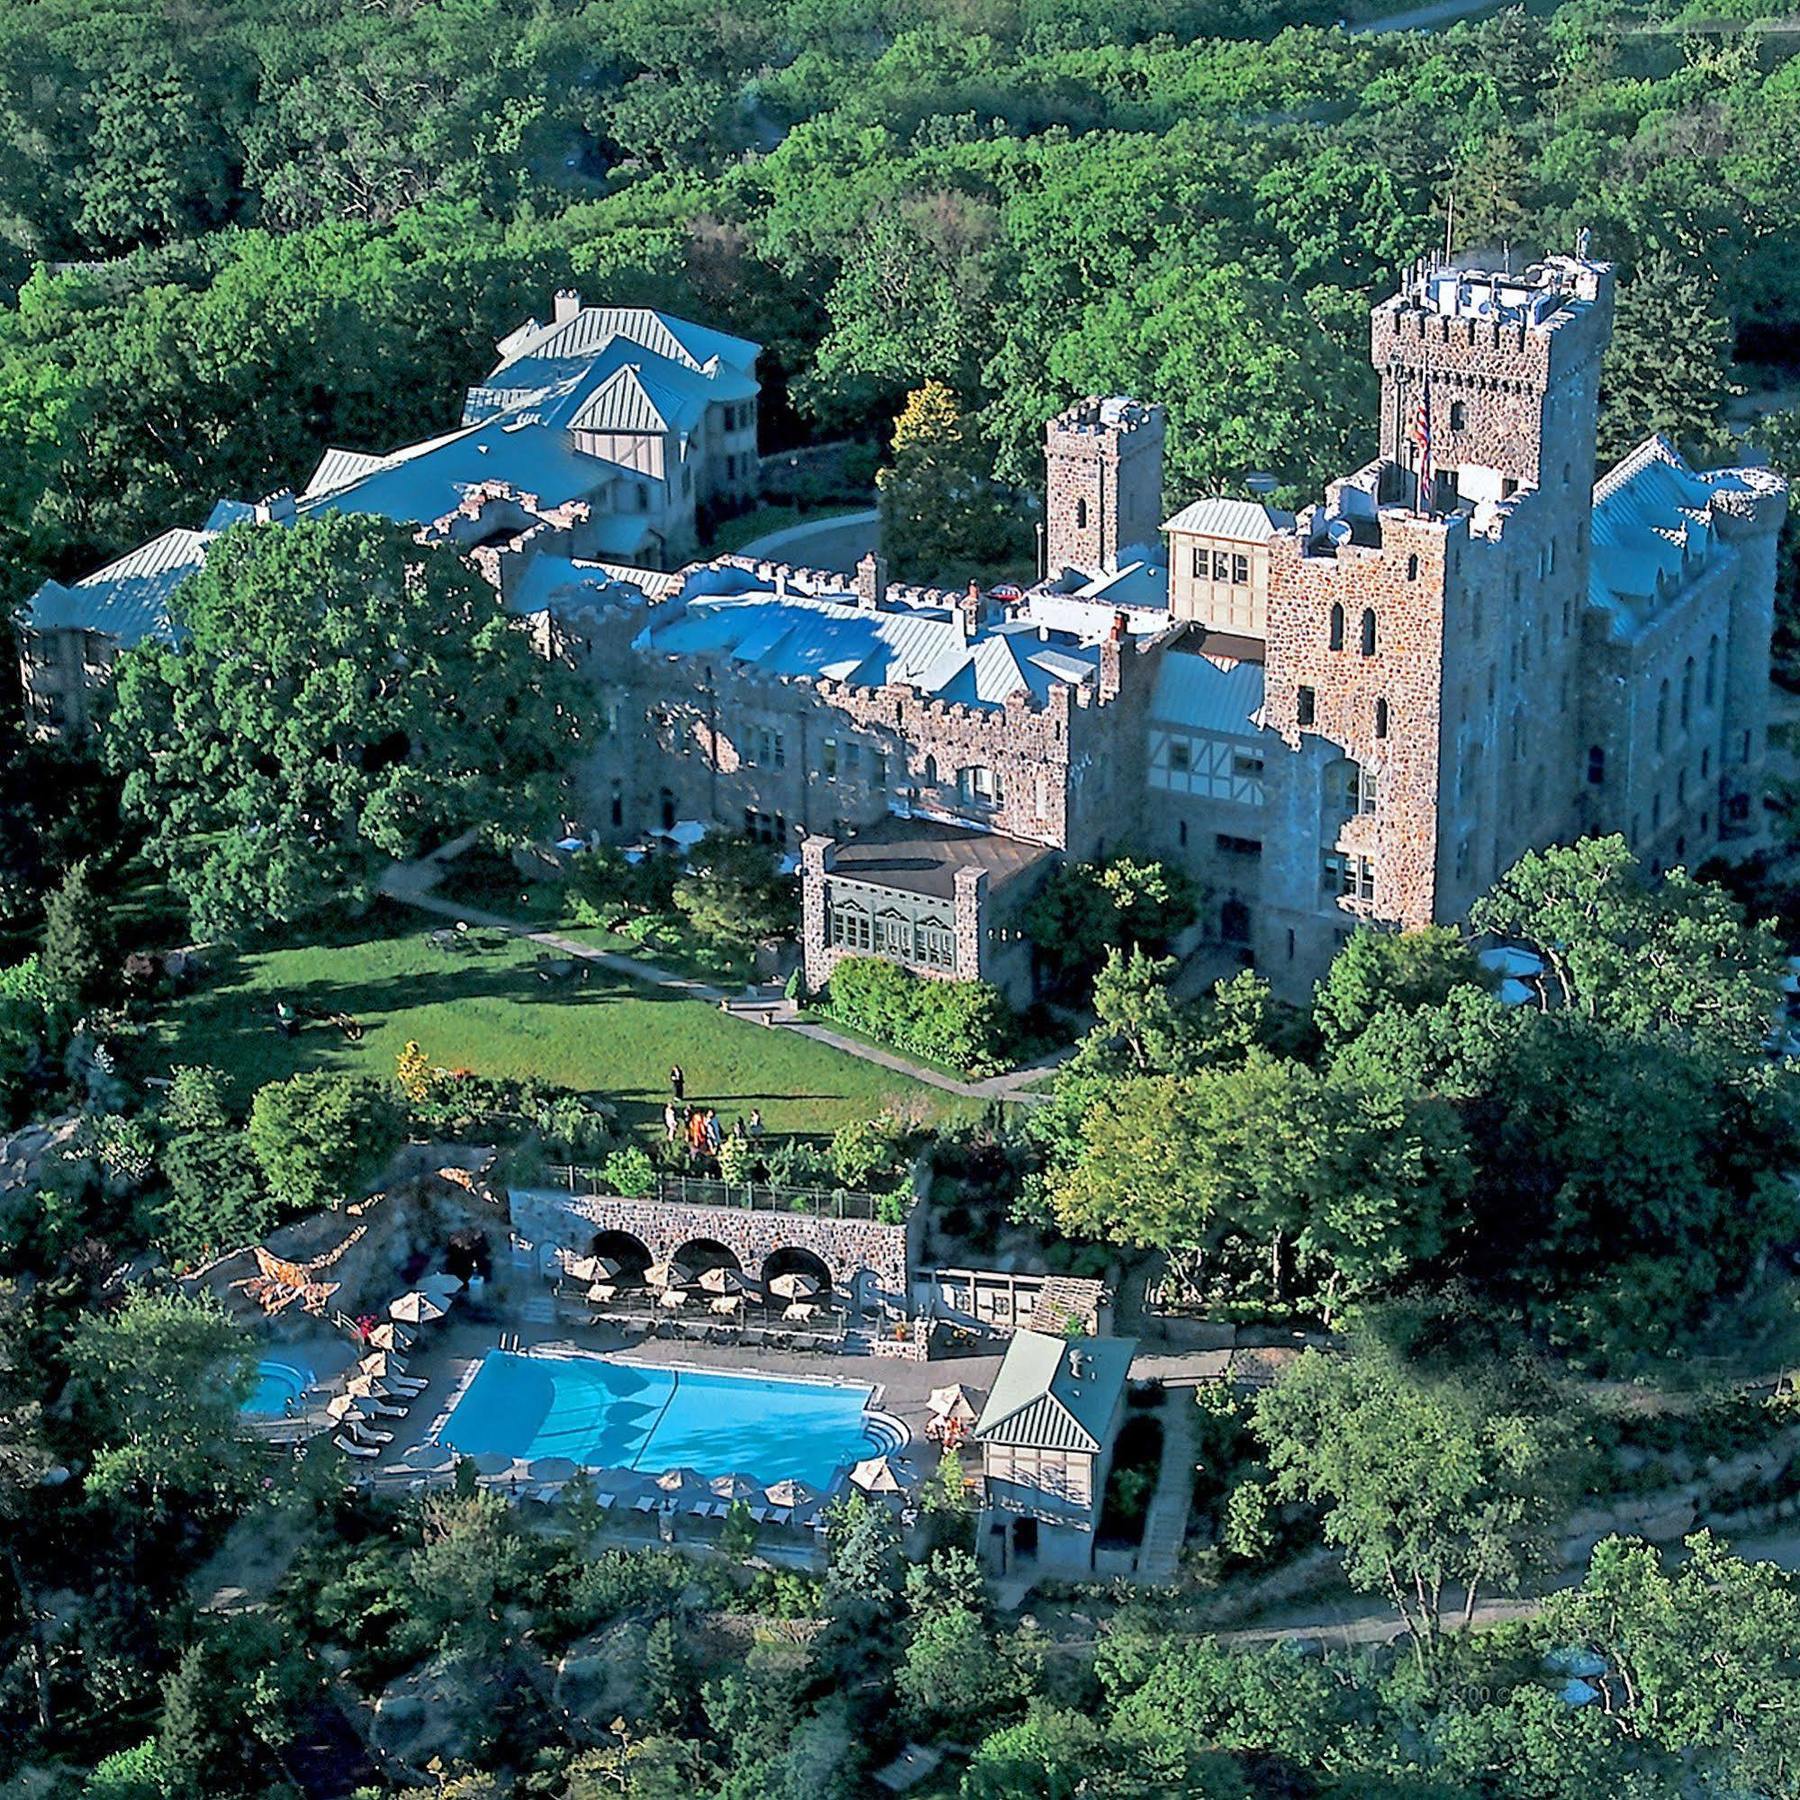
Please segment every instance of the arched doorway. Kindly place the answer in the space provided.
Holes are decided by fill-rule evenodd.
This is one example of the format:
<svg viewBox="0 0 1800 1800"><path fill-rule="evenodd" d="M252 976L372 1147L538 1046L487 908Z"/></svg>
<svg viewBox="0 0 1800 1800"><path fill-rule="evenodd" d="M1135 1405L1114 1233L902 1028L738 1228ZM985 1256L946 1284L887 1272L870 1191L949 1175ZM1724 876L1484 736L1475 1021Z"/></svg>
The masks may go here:
<svg viewBox="0 0 1800 1800"><path fill-rule="evenodd" d="M609 1229L595 1234L588 1248L587 1255L605 1258L619 1266L619 1282L625 1284L640 1284L644 1273L655 1259L649 1247L633 1233Z"/></svg>
<svg viewBox="0 0 1800 1800"><path fill-rule="evenodd" d="M798 1247L781 1247L770 1253L763 1261L761 1276L764 1287L774 1298L779 1298L771 1284L779 1277L787 1275L805 1276L817 1284L816 1297L821 1303L830 1300L834 1284L831 1270L824 1260L814 1252Z"/></svg>
<svg viewBox="0 0 1800 1800"><path fill-rule="evenodd" d="M671 1259L685 1268L697 1277L710 1269L724 1267L741 1272L741 1263L736 1253L719 1241L705 1238L696 1238L685 1242L676 1249Z"/></svg>

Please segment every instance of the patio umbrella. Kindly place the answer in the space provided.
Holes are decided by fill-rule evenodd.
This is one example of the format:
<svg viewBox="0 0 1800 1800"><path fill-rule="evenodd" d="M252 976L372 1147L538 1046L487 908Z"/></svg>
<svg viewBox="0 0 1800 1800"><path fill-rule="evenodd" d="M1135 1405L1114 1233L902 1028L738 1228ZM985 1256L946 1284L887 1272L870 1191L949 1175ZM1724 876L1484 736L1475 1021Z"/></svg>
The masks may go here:
<svg viewBox="0 0 1800 1800"><path fill-rule="evenodd" d="M857 1463L850 1471L849 1478L852 1484L868 1494L899 1494L902 1489L893 1469L885 1457L872 1457Z"/></svg>
<svg viewBox="0 0 1800 1800"><path fill-rule="evenodd" d="M565 1257L562 1265L564 1274L573 1281L591 1283L601 1278L600 1259L591 1256L585 1257Z"/></svg>
<svg viewBox="0 0 1800 1800"><path fill-rule="evenodd" d="M976 1409L962 1384L951 1384L932 1389L928 1397L928 1410L933 1417L943 1420L953 1419L963 1424L972 1424L977 1416Z"/></svg>
<svg viewBox="0 0 1800 1800"><path fill-rule="evenodd" d="M408 1324L422 1324L441 1319L446 1309L420 1290L403 1295L389 1306L390 1318Z"/></svg>
<svg viewBox="0 0 1800 1800"><path fill-rule="evenodd" d="M425 1278L418 1285L418 1289L429 1297L446 1305L463 1291L464 1285L461 1280L446 1273L436 1273Z"/></svg>
<svg viewBox="0 0 1800 1800"><path fill-rule="evenodd" d="M589 1301L598 1304L610 1302L617 1298L617 1288L610 1283L596 1282L587 1289L585 1298Z"/></svg>
<svg viewBox="0 0 1800 1800"><path fill-rule="evenodd" d="M326 1403L326 1412L335 1421L341 1421L348 1417L367 1418L373 1409L367 1406L361 1397L351 1394L334 1397Z"/></svg>
<svg viewBox="0 0 1800 1800"><path fill-rule="evenodd" d="M680 1495L710 1491L701 1477L691 1468L676 1466L663 1471L655 1477L655 1485L667 1495Z"/></svg>
<svg viewBox="0 0 1800 1800"><path fill-rule="evenodd" d="M711 1294L719 1296L729 1296L745 1292L751 1285L740 1271L724 1265L720 1265L708 1269L699 1276L697 1285Z"/></svg>
<svg viewBox="0 0 1800 1800"><path fill-rule="evenodd" d="M797 1510L815 1504L821 1497L820 1493L804 1482L793 1478L786 1478L766 1486L766 1497L773 1507L791 1510Z"/></svg>
<svg viewBox="0 0 1800 1800"><path fill-rule="evenodd" d="M692 1280L692 1274L683 1264L670 1260L653 1264L645 1271L644 1278L647 1284L664 1289L688 1286Z"/></svg>
<svg viewBox="0 0 1800 1800"><path fill-rule="evenodd" d="M660 1298L660 1304L665 1308L673 1310L684 1306L688 1297L685 1291L676 1287L670 1287L663 1292Z"/></svg>
<svg viewBox="0 0 1800 1800"><path fill-rule="evenodd" d="M792 1301L810 1298L820 1293L820 1284L815 1278L801 1271L790 1271L775 1276L768 1284L770 1291L781 1298Z"/></svg>
<svg viewBox="0 0 1800 1800"><path fill-rule="evenodd" d="M714 1478L709 1485L713 1495L728 1501L749 1499L761 1492L760 1484L739 1472Z"/></svg>
<svg viewBox="0 0 1800 1800"><path fill-rule="evenodd" d="M495 1451L475 1453L470 1459L478 1476L492 1477L504 1474L513 1468L516 1460L512 1455Z"/></svg>
<svg viewBox="0 0 1800 1800"><path fill-rule="evenodd" d="M396 1465L410 1472L422 1474L445 1472L455 1465L455 1453L446 1445L425 1443L413 1447L395 1459Z"/></svg>
<svg viewBox="0 0 1800 1800"><path fill-rule="evenodd" d="M742 1296L734 1293L721 1296L712 1300L710 1309L714 1314L729 1315L738 1311L742 1304Z"/></svg>
<svg viewBox="0 0 1800 1800"><path fill-rule="evenodd" d="M534 1459L526 1465L525 1473L528 1479L534 1482L551 1483L572 1480L579 1472L579 1467L572 1459L558 1456L547 1456Z"/></svg>
<svg viewBox="0 0 1800 1800"><path fill-rule="evenodd" d="M352 1378L346 1384L346 1395L377 1400L392 1400L390 1396L373 1374L363 1373Z"/></svg>
<svg viewBox="0 0 1800 1800"><path fill-rule="evenodd" d="M376 1326L369 1334L368 1343L376 1349L404 1351L410 1349L414 1340L413 1334L399 1324L388 1322Z"/></svg>
<svg viewBox="0 0 1800 1800"><path fill-rule="evenodd" d="M358 1365L365 1375L378 1379L404 1376L406 1371L405 1359L394 1353L384 1351L363 1357Z"/></svg>

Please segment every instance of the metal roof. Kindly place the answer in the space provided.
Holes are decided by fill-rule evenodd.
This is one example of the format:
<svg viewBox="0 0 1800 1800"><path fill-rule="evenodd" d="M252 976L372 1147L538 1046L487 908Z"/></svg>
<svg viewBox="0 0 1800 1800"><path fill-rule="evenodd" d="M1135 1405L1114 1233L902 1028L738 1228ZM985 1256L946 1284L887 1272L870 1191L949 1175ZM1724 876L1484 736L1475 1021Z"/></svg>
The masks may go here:
<svg viewBox="0 0 1800 1800"><path fill-rule="evenodd" d="M1596 485L1592 518L1589 601L1607 614L1614 637L1630 639L1643 631L1677 592L1703 568L1718 542L1711 515L1711 485L1691 469L1665 438L1656 435L1637 447Z"/></svg>
<svg viewBox="0 0 1800 1800"><path fill-rule="evenodd" d="M701 371L713 360L742 374L753 368L761 349L757 344L650 308L582 307L568 320L543 324L530 323L501 343L502 359L493 374L497 375L525 356L552 358L589 358L618 338L629 340L656 355Z"/></svg>
<svg viewBox="0 0 1800 1800"><path fill-rule="evenodd" d="M1067 1338L1021 1329L1014 1336L973 1434L977 1441L1012 1447L1098 1453L1126 1382L1137 1341L1130 1339Z"/></svg>
<svg viewBox="0 0 1800 1800"><path fill-rule="evenodd" d="M1247 542L1262 542L1292 528L1295 522L1293 514L1255 501L1221 497L1208 497L1191 502L1164 523L1163 530Z"/></svg>
<svg viewBox="0 0 1800 1800"><path fill-rule="evenodd" d="M990 895L1057 853L1052 847L928 818L889 816L835 846L831 875L900 891L944 898L954 897L956 871L966 866L988 871Z"/></svg>
<svg viewBox="0 0 1800 1800"><path fill-rule="evenodd" d="M173 635L169 609L170 598L183 579L203 565L205 547L215 533L177 528L164 533L71 585L45 581L27 604L22 621L28 630L86 630L109 635L126 648L151 638L168 639Z"/></svg>
<svg viewBox="0 0 1800 1800"><path fill-rule="evenodd" d="M1264 700L1264 668L1254 662L1221 662L1200 652L1171 648L1161 658L1148 713L1155 722L1213 734L1249 738L1258 731L1254 719Z"/></svg>

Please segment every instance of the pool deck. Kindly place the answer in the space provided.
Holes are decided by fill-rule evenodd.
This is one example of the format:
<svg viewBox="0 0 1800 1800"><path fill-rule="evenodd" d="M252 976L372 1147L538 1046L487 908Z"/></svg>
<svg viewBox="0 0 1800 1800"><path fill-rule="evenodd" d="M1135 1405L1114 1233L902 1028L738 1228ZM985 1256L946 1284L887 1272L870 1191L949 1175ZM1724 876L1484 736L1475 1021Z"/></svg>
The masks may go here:
<svg viewBox="0 0 1800 1800"><path fill-rule="evenodd" d="M379 1486L407 1476L388 1467L393 1459L434 1438L487 1354L499 1348L560 1354L603 1354L622 1362L801 1381L844 1383L876 1389L872 1409L901 1423L910 1434L908 1443L890 1459L904 1487L911 1491L936 1469L938 1450L924 1438L929 1390L957 1381L984 1394L991 1386L1002 1360L1000 1354L939 1359L927 1362L642 1338L605 1323L590 1327L522 1320L513 1306L501 1304L470 1314L460 1302L448 1318L425 1328L408 1360L408 1375L428 1378L428 1390L408 1406L406 1418L383 1418L376 1423L394 1436L380 1459L345 1459L348 1472L372 1477ZM634 1519L654 1535L654 1522L632 1513L619 1518L622 1525Z"/></svg>

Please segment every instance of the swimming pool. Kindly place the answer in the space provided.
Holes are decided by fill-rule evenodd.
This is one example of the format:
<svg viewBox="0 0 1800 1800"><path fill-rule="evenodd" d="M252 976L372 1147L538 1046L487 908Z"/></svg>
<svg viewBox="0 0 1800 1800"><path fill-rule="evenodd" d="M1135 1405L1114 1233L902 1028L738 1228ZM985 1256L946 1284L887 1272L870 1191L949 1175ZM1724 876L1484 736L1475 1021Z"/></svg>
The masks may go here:
<svg viewBox="0 0 1800 1800"><path fill-rule="evenodd" d="M867 1385L831 1385L619 1362L596 1356L546 1356L494 1351L488 1355L440 1430L441 1441L468 1455L495 1452L525 1459L559 1455L590 1467L633 1468L650 1474L681 1466L708 1477L738 1472L764 1484L791 1477L825 1490L847 1466L888 1446L864 1413L873 1390Z"/></svg>
<svg viewBox="0 0 1800 1800"><path fill-rule="evenodd" d="M280 1417L298 1409L300 1399L313 1382L313 1371L294 1364L265 1359L256 1365L256 1386L240 1410L249 1415Z"/></svg>

